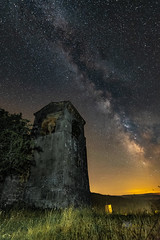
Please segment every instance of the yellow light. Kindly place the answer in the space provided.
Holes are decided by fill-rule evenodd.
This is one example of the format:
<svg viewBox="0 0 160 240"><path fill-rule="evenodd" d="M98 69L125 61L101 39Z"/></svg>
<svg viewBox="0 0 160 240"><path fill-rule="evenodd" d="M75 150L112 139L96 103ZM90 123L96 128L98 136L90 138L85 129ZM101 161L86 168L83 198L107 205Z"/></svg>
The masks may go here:
<svg viewBox="0 0 160 240"><path fill-rule="evenodd" d="M111 214L112 214L112 207L110 203L109 205L105 205L105 212Z"/></svg>
<svg viewBox="0 0 160 240"><path fill-rule="evenodd" d="M155 214L160 214L160 210L155 210Z"/></svg>

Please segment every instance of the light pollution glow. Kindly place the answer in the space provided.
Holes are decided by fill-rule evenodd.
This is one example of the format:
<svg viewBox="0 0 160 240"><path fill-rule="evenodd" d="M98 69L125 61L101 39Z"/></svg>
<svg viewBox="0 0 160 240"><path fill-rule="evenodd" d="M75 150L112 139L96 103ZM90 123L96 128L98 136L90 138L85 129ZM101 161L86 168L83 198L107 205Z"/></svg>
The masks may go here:
<svg viewBox="0 0 160 240"><path fill-rule="evenodd" d="M100 150L100 144L103 150L102 144L103 145L102 141L94 140L92 139L90 148L88 148L88 160L89 174L90 186L91 192L101 193L102 194L117 195L134 194L155 193L159 193L158 182L159 177L158 175L154 178L152 178L149 162L145 159L144 154L144 149L134 142L135 141L130 140L128 135L123 133L123 141L122 143L125 149L128 154L129 158L127 158L126 166L121 166L119 162L121 158L120 154L117 155L118 151L113 151L109 146L105 145L104 148L105 153L99 150L98 152L94 151L96 145ZM112 165L111 167L110 161L112 161ZM108 151L108 155L104 155L107 153ZM115 161L115 166L113 165Z"/></svg>

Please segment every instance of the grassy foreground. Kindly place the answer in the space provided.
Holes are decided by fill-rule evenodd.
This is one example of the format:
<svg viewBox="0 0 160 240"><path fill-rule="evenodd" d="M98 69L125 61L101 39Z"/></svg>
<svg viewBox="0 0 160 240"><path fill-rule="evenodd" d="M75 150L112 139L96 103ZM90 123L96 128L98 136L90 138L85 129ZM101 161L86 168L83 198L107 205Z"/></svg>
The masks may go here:
<svg viewBox="0 0 160 240"><path fill-rule="evenodd" d="M72 240L105 240L109 239L114 240L130 240L134 239L141 240L145 239L150 240L156 240L160 239L160 215L143 215L145 214L137 215L108 215L104 213L99 212L94 209L76 209L71 208L63 210L42 211L20 210L12 210L8 212L0 212L0 239L11 240Z"/></svg>

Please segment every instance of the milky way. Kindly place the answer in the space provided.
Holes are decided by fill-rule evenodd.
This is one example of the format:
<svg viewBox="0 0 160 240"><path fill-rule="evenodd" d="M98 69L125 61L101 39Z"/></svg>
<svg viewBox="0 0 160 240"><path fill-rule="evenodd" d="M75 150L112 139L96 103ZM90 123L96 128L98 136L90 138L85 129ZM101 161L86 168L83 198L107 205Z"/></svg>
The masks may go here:
<svg viewBox="0 0 160 240"><path fill-rule="evenodd" d="M149 192L157 191L160 183L160 68L160 2L156 1L90 0L67 0L63 1L49 0L45 1L39 0L17 0L3 1L2 32L1 36L2 46L0 89L0 106L11 112L22 112L24 117L33 120L33 113L52 101L70 100L75 106L87 122L86 127L89 173L91 190L103 193L118 194L133 192Z"/></svg>

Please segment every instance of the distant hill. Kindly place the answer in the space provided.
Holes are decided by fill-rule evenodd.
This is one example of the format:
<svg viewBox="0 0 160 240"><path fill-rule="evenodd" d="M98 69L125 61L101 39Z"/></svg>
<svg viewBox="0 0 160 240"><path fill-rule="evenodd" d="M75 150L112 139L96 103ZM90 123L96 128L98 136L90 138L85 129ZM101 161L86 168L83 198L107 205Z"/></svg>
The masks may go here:
<svg viewBox="0 0 160 240"><path fill-rule="evenodd" d="M105 205L107 204L111 204L114 212L117 213L124 213L143 212L153 212L158 209L159 211L160 209L160 195L158 194L151 193L149 194L144 194L128 195L116 196L97 194L99 193L91 193L91 201L92 207L95 207L104 211Z"/></svg>
<svg viewBox="0 0 160 240"><path fill-rule="evenodd" d="M150 197L159 199L160 197L160 193L147 193L145 194L139 194L125 195L121 195L124 197L143 197L147 198Z"/></svg>
<svg viewBox="0 0 160 240"><path fill-rule="evenodd" d="M141 199L146 200L152 200L150 201L159 200L160 198L160 194L158 193L148 193L144 194L140 194L126 195L122 195L123 198L130 199L136 199L143 200Z"/></svg>

